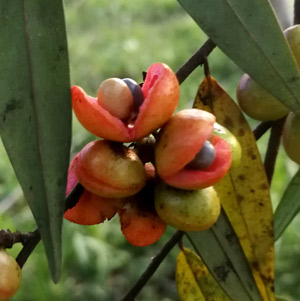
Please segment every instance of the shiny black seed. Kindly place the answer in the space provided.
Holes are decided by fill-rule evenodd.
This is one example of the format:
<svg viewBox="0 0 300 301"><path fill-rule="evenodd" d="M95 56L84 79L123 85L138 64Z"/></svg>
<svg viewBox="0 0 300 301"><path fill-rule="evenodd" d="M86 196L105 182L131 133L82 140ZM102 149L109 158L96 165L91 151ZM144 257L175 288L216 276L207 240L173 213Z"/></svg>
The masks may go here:
<svg viewBox="0 0 300 301"><path fill-rule="evenodd" d="M213 145L208 141L205 141L204 145L196 155L192 161L186 165L186 168L197 170L200 170L205 168L211 165L213 162L215 158L215 149Z"/></svg>
<svg viewBox="0 0 300 301"><path fill-rule="evenodd" d="M125 78L122 80L126 83L130 90L133 96L133 102L134 110L137 114L141 105L142 105L144 101L144 96L141 87L133 80L129 78Z"/></svg>

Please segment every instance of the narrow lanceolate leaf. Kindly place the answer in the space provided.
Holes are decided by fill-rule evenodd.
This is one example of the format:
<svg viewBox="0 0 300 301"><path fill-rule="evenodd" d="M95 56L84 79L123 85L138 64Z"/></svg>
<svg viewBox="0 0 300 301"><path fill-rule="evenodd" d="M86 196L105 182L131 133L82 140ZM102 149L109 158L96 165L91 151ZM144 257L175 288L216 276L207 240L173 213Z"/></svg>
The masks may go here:
<svg viewBox="0 0 300 301"><path fill-rule="evenodd" d="M177 258L176 269L176 281L177 291L181 301L190 300L197 301L195 300L204 301L230 301L229 297L225 293L213 276L211 274L205 265L200 257L194 252L188 248L184 248L184 250L180 252Z"/></svg>
<svg viewBox="0 0 300 301"><path fill-rule="evenodd" d="M69 157L71 130L71 117L69 71L66 36L62 0L42 1L16 0L12 1L0 0L0 134L5 147L23 191L32 211L43 240L54 282L59 279L61 262L61 235L65 188Z"/></svg>
<svg viewBox="0 0 300 301"><path fill-rule="evenodd" d="M178 0L183 7L219 48L223 50L231 59L262 86L273 95L294 112L300 113L300 82L299 73L294 59L282 33L280 27L271 7L268 0L200 0Z"/></svg>
<svg viewBox="0 0 300 301"><path fill-rule="evenodd" d="M249 262L257 285L264 300L274 300L274 233L272 207L270 197L269 187L264 168L257 148L255 139L249 126L243 115L238 107L230 97L213 78L204 79L200 86L194 103L194 107L212 112L216 117L217 122L226 127L236 137L240 144L242 149L241 165L231 170L215 187L224 209L233 227L239 238L240 243Z"/></svg>
<svg viewBox="0 0 300 301"><path fill-rule="evenodd" d="M179 297L181 301L195 300L196 301L206 301L206 300L202 292L201 288L196 279L194 272L187 261L186 254L185 252L181 251L177 258L176 265L176 282L177 292ZM201 272L201 267L199 267L199 275ZM185 249L186 252L189 252L191 250Z"/></svg>
<svg viewBox="0 0 300 301"><path fill-rule="evenodd" d="M233 301L237 301L241 300L246 301L250 300L255 301L263 300L260 295L252 275L250 267L242 249L239 243L239 241L224 211L223 210L216 224L208 230L199 232L190 232L186 235L190 240L197 253L202 259L208 269L217 281L229 298Z"/></svg>
<svg viewBox="0 0 300 301"><path fill-rule="evenodd" d="M274 219L275 236L275 240L278 239L300 210L300 168L292 179L287 187L277 208L275 212Z"/></svg>

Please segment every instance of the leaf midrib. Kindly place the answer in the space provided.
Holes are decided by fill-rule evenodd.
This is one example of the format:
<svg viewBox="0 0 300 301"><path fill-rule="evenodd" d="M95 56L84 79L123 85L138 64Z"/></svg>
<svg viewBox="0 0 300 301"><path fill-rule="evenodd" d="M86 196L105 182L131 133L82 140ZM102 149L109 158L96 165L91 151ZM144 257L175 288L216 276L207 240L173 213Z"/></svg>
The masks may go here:
<svg viewBox="0 0 300 301"><path fill-rule="evenodd" d="M44 196L46 200L46 210L49 217L49 204L48 195L46 191L45 182L44 165L42 143L41 144L42 137L39 125L40 124L39 120L39 116L37 106L37 99L35 91L35 82L33 74L34 74L34 70L32 60L31 51L29 30L29 26L28 25L29 21L26 3L28 1L24 0L23 1L24 22L25 24L25 35L27 55L29 66L30 71L30 75L31 99L32 101L34 114L36 122L36 132L38 148L38 153L39 159L42 169L42 175L41 173L43 184L44 182ZM50 233L51 239L51 245L53 241L53 235L51 227L51 225L49 225L50 227L48 228ZM49 224L49 220L48 218L48 222Z"/></svg>
<svg viewBox="0 0 300 301"><path fill-rule="evenodd" d="M230 0L222 0L225 1L228 5L228 6L233 12L237 19L240 23L249 37L253 40L256 47L262 54L264 58L268 61L269 65L277 76L279 77L284 84L285 86L297 102L299 103L296 96L294 95L293 91L289 86L280 73L270 60L268 56L265 53L262 48L259 47L259 44L256 39L247 29L244 23L238 13L234 8L233 5Z"/></svg>

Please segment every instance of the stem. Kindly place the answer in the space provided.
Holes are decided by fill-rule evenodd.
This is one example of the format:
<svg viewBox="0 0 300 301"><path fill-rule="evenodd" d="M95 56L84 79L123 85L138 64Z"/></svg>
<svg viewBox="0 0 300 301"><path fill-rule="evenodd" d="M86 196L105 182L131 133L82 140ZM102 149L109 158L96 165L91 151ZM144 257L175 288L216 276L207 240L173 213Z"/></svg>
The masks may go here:
<svg viewBox="0 0 300 301"><path fill-rule="evenodd" d="M269 140L266 154L264 162L264 165L269 184L271 184L272 179L274 171L275 165L279 147L280 146L280 142L282 130L286 117L283 118L278 120L273 123Z"/></svg>
<svg viewBox="0 0 300 301"><path fill-rule="evenodd" d="M137 281L129 291L121 300L122 301L133 301L138 294L144 286L152 276L159 266L164 259L172 249L182 238L185 232L181 231L176 231L174 234L163 247L157 255L151 259L151 261L147 268Z"/></svg>
<svg viewBox="0 0 300 301"><path fill-rule="evenodd" d="M69 209L73 208L75 206L84 190L83 186L79 183L77 183L72 190L68 195L65 200L65 212Z"/></svg>
<svg viewBox="0 0 300 301"><path fill-rule="evenodd" d="M22 233L18 231L17 231L13 233L8 229L6 230L0 230L0 248L12 248L12 246L16 243L22 243L23 245L28 242L27 241L31 239L33 235L33 232L26 233Z"/></svg>
<svg viewBox="0 0 300 301"><path fill-rule="evenodd" d="M260 123L259 123L255 129L254 128L253 133L254 135L256 140L259 140L272 126L274 122L275 121L264 121Z"/></svg>
<svg viewBox="0 0 300 301"><path fill-rule="evenodd" d="M294 3L294 25L299 24L300 24L300 0L295 0Z"/></svg>
<svg viewBox="0 0 300 301"><path fill-rule="evenodd" d="M40 233L37 228L35 231L24 234L20 233L21 232L10 233L10 239L8 237L7 231L0 233L0 246L7 248L11 248L14 243L21 242L23 245L23 247L16 259L20 267L22 268L30 255L33 251L41 239ZM68 195L65 200L65 211L75 206L84 189L81 184L77 183L72 190ZM4 243L5 240L5 245Z"/></svg>
<svg viewBox="0 0 300 301"><path fill-rule="evenodd" d="M193 56L180 67L176 73L177 79L181 85L184 81L198 66L203 64L208 56L216 46L209 38Z"/></svg>
<svg viewBox="0 0 300 301"><path fill-rule="evenodd" d="M28 258L35 248L40 241L41 239L38 229L37 229L33 232L31 232L31 238L24 244L22 249L18 255L16 259L16 260L20 267L21 268L23 267Z"/></svg>

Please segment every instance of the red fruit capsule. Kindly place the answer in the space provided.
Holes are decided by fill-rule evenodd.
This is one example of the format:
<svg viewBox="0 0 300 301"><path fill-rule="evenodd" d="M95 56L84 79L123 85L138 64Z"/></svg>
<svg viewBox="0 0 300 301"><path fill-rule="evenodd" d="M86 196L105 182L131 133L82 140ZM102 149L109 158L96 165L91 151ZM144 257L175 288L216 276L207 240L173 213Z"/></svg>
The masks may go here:
<svg viewBox="0 0 300 301"><path fill-rule="evenodd" d="M129 242L133 245L141 247L150 245L154 243L159 240L165 231L167 226L156 213L155 211L149 212L151 211L140 210L135 202L127 202L123 209L118 212L120 218L121 228L123 234L127 240Z"/></svg>
<svg viewBox="0 0 300 301"><path fill-rule="evenodd" d="M128 124L112 114L101 105L101 100L90 96L85 93L83 89L77 86L73 86L71 90L72 96L72 103L73 109L80 123L89 131L96 136L109 140L121 142L129 142L143 138L162 126L173 114L177 106L179 98L179 84L175 74L167 65L160 63L156 63L149 67L142 89L144 100L139 109L138 115L132 123ZM123 102L118 100L117 105ZM98 98L102 96L98 93Z"/></svg>
<svg viewBox="0 0 300 301"><path fill-rule="evenodd" d="M146 175L144 166L137 155L134 151L120 144L114 142L103 140L98 140L89 143L80 151L75 161L74 171L77 178L84 188L96 195L107 198L121 198L133 195L142 189L146 183Z"/></svg>
<svg viewBox="0 0 300 301"><path fill-rule="evenodd" d="M183 189L200 189L208 187L213 185L219 181L226 174L229 169L231 165L231 151L229 146L227 142L219 137L214 135L212 139L216 154L216 156L212 164L204 169L196 170L185 168L180 170L174 174L168 177L163 178L164 181L171 186Z"/></svg>
<svg viewBox="0 0 300 301"><path fill-rule="evenodd" d="M159 136L155 151L155 158L157 170L160 177L168 184L175 187L185 189L198 189L207 187L213 185L225 175L230 167L231 163L231 151L229 146L226 141L216 136L212 136L215 119L214 115L204 111L196 109L186 109L174 115L166 124L162 129ZM198 170L188 168L187 165L191 162L207 140L210 140L215 149L215 158L210 166Z"/></svg>
<svg viewBox="0 0 300 301"><path fill-rule="evenodd" d="M140 193L134 196L126 199L125 206L120 210L118 212L120 218L121 228L123 234L127 240L129 242L133 245L142 247L155 243L162 236L166 229L167 225L157 214L154 207L154 182L150 179L153 178L149 173L149 179L147 184Z"/></svg>
<svg viewBox="0 0 300 301"><path fill-rule="evenodd" d="M113 198L105 198L97 196L90 192L85 189L76 204L73 208L69 209L65 212L64 217L71 222L83 225L92 225L101 223L107 219L109 220L116 214L118 209L122 207L123 203L121 199ZM68 179L67 184L66 195L68 195L78 182L77 178L74 171L74 167L76 160L76 155L70 165L68 173Z"/></svg>

